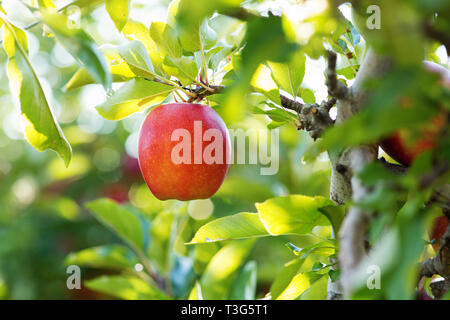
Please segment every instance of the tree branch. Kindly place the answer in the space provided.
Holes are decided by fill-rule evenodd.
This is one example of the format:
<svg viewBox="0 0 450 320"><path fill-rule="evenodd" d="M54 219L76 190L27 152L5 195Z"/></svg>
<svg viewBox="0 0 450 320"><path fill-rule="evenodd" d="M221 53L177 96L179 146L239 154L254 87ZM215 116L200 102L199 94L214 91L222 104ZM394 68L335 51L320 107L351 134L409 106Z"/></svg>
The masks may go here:
<svg viewBox="0 0 450 320"><path fill-rule="evenodd" d="M431 277L434 275L438 275L443 276L444 280L437 283L432 286L433 291L433 295L438 298L442 296L446 292L450 289L450 224L449 224L444 235L443 236L440 241L440 247L435 257L426 260L420 265L419 280L423 277Z"/></svg>
<svg viewBox="0 0 450 320"><path fill-rule="evenodd" d="M326 70L326 86L327 84L329 94L333 97L337 99L343 99L347 98L348 93L348 89L346 85L342 82L337 79L336 67L337 57L336 53L332 52L333 51L328 51L328 66Z"/></svg>
<svg viewBox="0 0 450 320"><path fill-rule="evenodd" d="M331 126L334 122L329 115L329 110L336 104L336 99L332 98L330 100L322 102L320 105L316 104L303 104L280 94L281 106L286 109L291 110L297 113L299 118L300 124L298 128L306 130L314 140L318 138L324 130ZM203 87L199 86L193 89L186 87L182 88L188 91L192 94L188 101L189 102L193 102L200 101L206 97L211 95L224 93L227 89L227 87L210 85L209 90ZM154 79L151 81L158 81Z"/></svg>
<svg viewBox="0 0 450 320"><path fill-rule="evenodd" d="M354 84L349 88L339 82L335 71L336 65L336 54L329 51L328 58L329 64L327 70L327 84L330 94L337 99L337 114L336 123L341 123L352 117L363 108L370 94L364 87L364 83L369 79L382 77L391 66L390 59L378 55L373 50L369 49L356 76ZM330 193L332 199L338 203L344 203L351 198L355 204L372 192L359 180L357 173L369 163L377 160L377 145L365 145L334 152L329 151L332 170ZM341 284L346 297L350 297L354 283L353 278L365 255L365 240L367 225L372 213L365 211L354 205L349 210L342 224L339 236L340 242L339 262L342 271L341 276Z"/></svg>

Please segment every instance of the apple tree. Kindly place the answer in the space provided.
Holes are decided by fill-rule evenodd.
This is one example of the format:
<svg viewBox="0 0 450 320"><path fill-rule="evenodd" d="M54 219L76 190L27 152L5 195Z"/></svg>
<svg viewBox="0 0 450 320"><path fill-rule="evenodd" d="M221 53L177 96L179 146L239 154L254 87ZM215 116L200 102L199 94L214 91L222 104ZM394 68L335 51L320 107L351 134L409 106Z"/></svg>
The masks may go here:
<svg viewBox="0 0 450 320"><path fill-rule="evenodd" d="M161 201L151 195L141 179L122 200L121 188L76 200L116 237L98 246L74 249L65 260L65 264L112 271L84 281L84 287L124 299L403 299L414 299L424 294L435 299L448 298L450 283L449 173L450 143L448 128L450 101L448 58L450 47L450 4L444 1L332 0L230 0L162 1L164 15L150 19L134 13L151 4L144 1L125 0L65 1L37 0L21 2L30 24L0 2L3 57L10 91L24 120L24 132L29 145L40 151L51 149L57 153L69 172L80 161L72 147L83 135L67 136L79 124L61 125L45 82L31 59L30 38L57 45L76 62L55 96L69 106L74 93L92 86L101 87L105 98L95 106L96 114L111 123L121 123L146 114L155 107L172 102L200 103L215 109L229 129L262 128L281 132L279 172L271 177L261 176L244 166L232 165L223 185L210 200ZM112 28L115 35L112 40L101 38L102 28ZM91 21L100 16L109 23L94 30ZM440 232L431 232L434 219L440 222ZM102 158L108 163L112 156L106 148ZM190 181L184 181L180 188L190 188ZM121 179L129 179L129 171Z"/></svg>

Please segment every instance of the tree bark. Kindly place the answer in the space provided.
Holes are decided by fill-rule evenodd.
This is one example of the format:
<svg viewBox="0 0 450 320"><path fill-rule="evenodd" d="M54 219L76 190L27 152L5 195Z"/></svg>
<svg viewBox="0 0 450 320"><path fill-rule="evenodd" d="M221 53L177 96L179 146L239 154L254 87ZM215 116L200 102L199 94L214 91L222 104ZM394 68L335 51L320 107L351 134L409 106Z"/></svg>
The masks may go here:
<svg viewBox="0 0 450 320"><path fill-rule="evenodd" d="M356 206L352 206L348 211L341 227L339 238L340 243L339 264L341 271L340 283L330 283L328 298L344 297L350 298L353 284L352 277L365 254L364 247L367 225L371 213L362 210ZM368 163L377 160L377 145L364 145L343 150L335 154L329 153L332 168L330 190L330 198L341 205L350 199L355 203L363 198L370 192L357 177L357 173ZM335 82L329 66L327 84L331 95L334 91L338 93L335 97L337 101L337 113L336 124L342 123L361 111L370 96L370 92L365 89L364 84L368 79L380 78L393 66L390 59L382 56L369 49L352 86L345 93L340 84L336 86L339 90L333 90L332 86ZM342 288L341 293L337 292Z"/></svg>

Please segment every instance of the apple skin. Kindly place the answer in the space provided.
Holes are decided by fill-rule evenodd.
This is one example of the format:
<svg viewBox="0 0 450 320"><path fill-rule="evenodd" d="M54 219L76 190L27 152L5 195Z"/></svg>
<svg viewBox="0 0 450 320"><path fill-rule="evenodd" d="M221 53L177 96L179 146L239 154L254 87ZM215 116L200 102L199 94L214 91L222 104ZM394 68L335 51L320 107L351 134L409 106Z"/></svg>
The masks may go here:
<svg viewBox="0 0 450 320"><path fill-rule="evenodd" d="M448 218L445 216L436 217L433 221L432 229L430 230L429 235L430 240L436 239L434 240L436 240L434 244L432 245L434 249L437 253L440 247L440 240L445 233L448 226L449 222Z"/></svg>
<svg viewBox="0 0 450 320"><path fill-rule="evenodd" d="M140 169L149 188L155 197L161 200L175 199L183 201L209 198L215 194L223 182L228 171L230 152L230 140L227 128L220 116L210 107L201 104L183 103L172 103L159 106L150 111L143 123L140 133L138 151ZM218 129L222 136L222 148L223 160L218 163L207 164L202 158L202 164L194 164L194 121L201 121L202 127L201 137L209 129ZM185 129L190 133L191 139L190 147L192 163L182 163L176 164L172 159L172 150L181 141L171 141L172 133L177 129ZM212 142L201 140L202 156L204 149Z"/></svg>
<svg viewBox="0 0 450 320"><path fill-rule="evenodd" d="M392 135L382 140L380 143L381 148L391 157L398 162L406 166L410 166L417 156L426 151L436 147L436 141L444 130L447 124L447 115L444 111L444 114L440 114L432 118L429 124L422 129L422 136L411 143L408 139L411 133L408 129L402 129L396 132ZM428 61L423 62L425 68L429 71L434 73L438 73L441 75L440 84L450 88L450 71L438 64ZM407 108L408 101L408 97L404 97L403 103Z"/></svg>

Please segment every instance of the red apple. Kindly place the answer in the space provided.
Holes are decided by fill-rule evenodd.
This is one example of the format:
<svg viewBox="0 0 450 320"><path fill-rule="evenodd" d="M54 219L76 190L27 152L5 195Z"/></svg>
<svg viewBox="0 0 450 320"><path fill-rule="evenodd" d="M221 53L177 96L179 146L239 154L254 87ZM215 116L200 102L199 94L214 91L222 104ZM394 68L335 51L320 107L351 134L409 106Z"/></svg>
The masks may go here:
<svg viewBox="0 0 450 320"><path fill-rule="evenodd" d="M120 203L123 203L128 201L128 188L125 186L121 184L117 183L113 183L104 187L101 191L101 196L109 198L116 201Z"/></svg>
<svg viewBox="0 0 450 320"><path fill-rule="evenodd" d="M140 169L147 184L154 196L161 200L176 199L184 201L188 200L208 198L215 194L221 185L228 171L230 152L230 138L225 124L218 114L211 108L205 105L188 103L172 103L157 107L148 114L141 128L138 148Z"/></svg>
<svg viewBox="0 0 450 320"><path fill-rule="evenodd" d="M124 160L123 161L123 165L122 169L124 174L128 180L135 180L139 178L140 178L140 171L138 159L134 158L135 157L126 156Z"/></svg>
<svg viewBox="0 0 450 320"><path fill-rule="evenodd" d="M435 148L437 140L447 125L447 114L442 115L438 115L432 118L429 124L424 126L422 130L422 136L413 141L408 141L412 133L407 129L402 129L394 133L393 135L386 138L381 141L380 145L385 152L396 161L409 167L416 157L425 151ZM424 61L424 65L427 70L434 73L439 73L441 76L441 84L450 88L450 71L438 64L428 61ZM402 97L399 102L402 106L407 107L411 102L409 97Z"/></svg>
<svg viewBox="0 0 450 320"><path fill-rule="evenodd" d="M431 240L435 239L435 243L432 245L434 249L437 253L440 247L440 240L445 233L448 226L449 222L446 216L442 216L435 218L433 221L432 229L430 230L429 235L430 240Z"/></svg>

